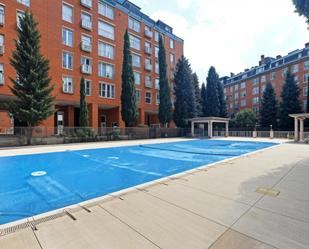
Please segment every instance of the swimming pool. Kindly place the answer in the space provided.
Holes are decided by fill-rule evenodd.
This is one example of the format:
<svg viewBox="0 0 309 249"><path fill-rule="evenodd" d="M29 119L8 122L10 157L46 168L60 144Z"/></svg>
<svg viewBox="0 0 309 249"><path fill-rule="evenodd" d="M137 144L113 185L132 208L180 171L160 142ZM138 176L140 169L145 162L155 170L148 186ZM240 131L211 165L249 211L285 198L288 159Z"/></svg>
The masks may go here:
<svg viewBox="0 0 309 249"><path fill-rule="evenodd" d="M216 140L192 140L188 141L135 146L59 152L40 154L0 157L0 224L3 224L71 205L144 183L182 172L232 157L238 156L275 145L274 143L247 142Z"/></svg>

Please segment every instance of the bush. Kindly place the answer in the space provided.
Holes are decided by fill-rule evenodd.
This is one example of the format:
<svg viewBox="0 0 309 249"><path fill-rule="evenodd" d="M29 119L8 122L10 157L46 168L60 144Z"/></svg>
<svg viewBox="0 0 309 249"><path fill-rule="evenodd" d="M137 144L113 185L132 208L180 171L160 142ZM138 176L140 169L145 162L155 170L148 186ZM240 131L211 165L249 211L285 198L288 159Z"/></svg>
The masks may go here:
<svg viewBox="0 0 309 249"><path fill-rule="evenodd" d="M257 119L255 113L250 109L246 109L237 113L230 123L231 127L236 128L244 128L253 129L255 126L257 122Z"/></svg>

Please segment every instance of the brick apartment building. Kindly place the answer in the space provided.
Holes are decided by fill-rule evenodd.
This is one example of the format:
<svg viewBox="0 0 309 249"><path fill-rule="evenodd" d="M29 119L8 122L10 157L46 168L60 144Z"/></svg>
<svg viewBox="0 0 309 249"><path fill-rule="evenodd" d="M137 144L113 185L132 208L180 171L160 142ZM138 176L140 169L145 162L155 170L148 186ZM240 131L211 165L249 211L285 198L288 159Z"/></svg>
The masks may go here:
<svg viewBox="0 0 309 249"><path fill-rule="evenodd" d="M129 28L133 67L137 92L139 115L138 124L152 125L158 123L159 86L158 43L160 34L164 37L167 55L168 73L172 83L173 72L177 61L183 54L183 40L173 34L173 29L161 21L154 21L142 12L140 8L129 1L121 0L0 0L0 127L9 127L14 125L3 105L13 97L8 86L12 83L8 79L16 74L8 61L15 46L13 41L16 37L16 30L18 23L18 18L29 8L38 22L41 35L41 51L50 61L52 83L56 86L53 93L56 97L55 106L55 115L44 121L43 125L49 127L73 127L79 125L79 85L81 76L85 76L87 100L89 105L90 123L92 127L101 127L124 126L121 116L120 108L121 82L123 47L123 37L126 29Z"/></svg>
<svg viewBox="0 0 309 249"><path fill-rule="evenodd" d="M228 114L231 115L239 111L248 108L252 108L258 115L264 88L269 81L275 89L277 100L280 101L280 97L284 80L284 76L287 70L291 72L300 89L300 98L304 111L306 108L306 102L308 90L308 85L307 85L309 74L309 42L304 48L293 51L282 57L280 55L275 58L262 56L258 66L252 67L251 69L247 69L243 72L235 75L232 72L230 77L225 77L221 78L224 85L224 89L226 97Z"/></svg>

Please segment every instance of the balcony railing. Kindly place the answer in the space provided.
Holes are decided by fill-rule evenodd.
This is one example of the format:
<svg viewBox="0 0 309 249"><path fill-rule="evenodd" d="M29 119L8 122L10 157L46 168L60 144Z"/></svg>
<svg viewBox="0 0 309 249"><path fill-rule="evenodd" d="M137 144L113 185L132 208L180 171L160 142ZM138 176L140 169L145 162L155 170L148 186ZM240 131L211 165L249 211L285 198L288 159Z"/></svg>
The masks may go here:
<svg viewBox="0 0 309 249"><path fill-rule="evenodd" d="M92 29L92 22L88 20L82 19L81 24L82 28L84 28L90 30Z"/></svg>
<svg viewBox="0 0 309 249"><path fill-rule="evenodd" d="M145 53L150 54L152 54L152 49L149 47L145 47Z"/></svg>
<svg viewBox="0 0 309 249"><path fill-rule="evenodd" d="M92 72L92 66L90 65L83 64L82 66L81 64L81 69L82 73L89 74L93 73Z"/></svg>
<svg viewBox="0 0 309 249"><path fill-rule="evenodd" d="M151 73L152 69L152 64L145 64L145 69L146 71L150 71Z"/></svg>
<svg viewBox="0 0 309 249"><path fill-rule="evenodd" d="M147 30L145 30L145 36L149 38L152 38L153 34L151 31Z"/></svg>
<svg viewBox="0 0 309 249"><path fill-rule="evenodd" d="M86 6L84 7L92 8L92 0L81 0L81 5Z"/></svg>
<svg viewBox="0 0 309 249"><path fill-rule="evenodd" d="M87 52L91 52L92 48L91 44L84 42L81 43L81 48L82 50Z"/></svg>

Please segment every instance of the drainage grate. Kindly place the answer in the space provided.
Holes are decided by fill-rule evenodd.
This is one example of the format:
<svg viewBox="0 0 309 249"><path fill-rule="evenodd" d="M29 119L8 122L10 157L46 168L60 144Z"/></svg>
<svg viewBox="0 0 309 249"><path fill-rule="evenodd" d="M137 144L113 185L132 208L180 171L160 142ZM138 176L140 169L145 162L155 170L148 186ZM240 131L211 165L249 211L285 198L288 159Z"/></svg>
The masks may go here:
<svg viewBox="0 0 309 249"><path fill-rule="evenodd" d="M260 188L257 188L256 192L260 194L266 195L274 197L276 197L281 193L279 192L281 191L270 188L262 187L258 187Z"/></svg>

